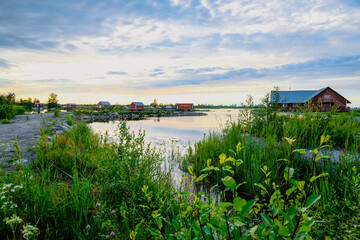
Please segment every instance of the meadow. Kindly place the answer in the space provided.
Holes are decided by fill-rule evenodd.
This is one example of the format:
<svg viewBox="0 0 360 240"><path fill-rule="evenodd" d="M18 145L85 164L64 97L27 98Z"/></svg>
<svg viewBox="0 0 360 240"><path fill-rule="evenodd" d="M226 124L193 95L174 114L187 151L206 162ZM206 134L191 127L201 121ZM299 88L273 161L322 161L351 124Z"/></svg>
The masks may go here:
<svg viewBox="0 0 360 240"><path fill-rule="evenodd" d="M360 239L360 165L359 160L360 124L351 113L344 114L303 112L280 116L271 104L265 102L263 107L253 110L250 103L245 109L237 122L228 123L220 134L212 133L199 142L183 157L182 166L185 171L181 187L176 190L171 183L171 177L160 169L165 156L162 151L144 143L144 133L130 133L125 121L120 123L116 141L112 141L107 137L94 134L87 124L68 119L73 128L64 133L50 137L52 126L46 126L36 144L37 160L30 165L17 164L12 171L0 171L0 200L0 231L3 239L210 239ZM338 159L334 160L326 156L333 148L342 151ZM16 148L17 156L21 159L21 150Z"/></svg>

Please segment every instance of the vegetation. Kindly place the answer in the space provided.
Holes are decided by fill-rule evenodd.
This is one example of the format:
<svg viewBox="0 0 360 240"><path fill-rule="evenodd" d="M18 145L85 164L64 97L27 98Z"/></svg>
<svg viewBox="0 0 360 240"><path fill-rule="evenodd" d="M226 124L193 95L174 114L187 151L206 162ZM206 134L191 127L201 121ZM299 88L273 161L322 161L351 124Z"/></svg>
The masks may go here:
<svg viewBox="0 0 360 240"><path fill-rule="evenodd" d="M221 134L211 133L190 150L184 160L185 173L180 188L175 190L171 184L171 177L163 173L161 167L164 157L161 151L145 144L143 131L136 134L130 132L124 121L120 123L116 141L110 141L108 136L95 135L88 126L69 116L65 121L74 128L62 134L49 138L51 126L46 126L36 144L37 160L29 166L23 165L18 161L15 170L11 172L0 171L0 217L5 220L0 222L0 231L5 238L50 239L205 239L359 239L360 205L359 125L352 114L335 116L331 114L311 113L288 115L278 115L271 103L264 101L263 107L253 110L253 104L250 98L241 113L238 122L228 124ZM338 161L333 161L327 156L333 148L342 148ZM16 154L21 158L20 147Z"/></svg>
<svg viewBox="0 0 360 240"><path fill-rule="evenodd" d="M48 100L47 105L49 109L52 108L57 108L59 106L58 103L57 94L53 93L51 93Z"/></svg>

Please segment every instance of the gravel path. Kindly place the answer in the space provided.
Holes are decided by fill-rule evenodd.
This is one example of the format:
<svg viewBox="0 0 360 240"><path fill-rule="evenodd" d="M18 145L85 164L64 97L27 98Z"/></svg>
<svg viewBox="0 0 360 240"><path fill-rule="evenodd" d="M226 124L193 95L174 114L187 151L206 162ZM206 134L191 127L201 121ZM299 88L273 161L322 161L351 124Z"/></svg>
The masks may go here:
<svg viewBox="0 0 360 240"><path fill-rule="evenodd" d="M22 162L26 163L32 161L36 159L36 155L34 147L35 145L35 141L34 139L40 136L40 129L43 125L42 115L45 120L47 124L51 121L61 122L64 118L67 113L62 111L59 118L54 118L54 113L49 113L37 114L18 115L10 121L14 123L4 124L0 124L0 165L5 166L9 165L9 159L15 159L15 147L13 142L17 135L17 140L21 150Z"/></svg>

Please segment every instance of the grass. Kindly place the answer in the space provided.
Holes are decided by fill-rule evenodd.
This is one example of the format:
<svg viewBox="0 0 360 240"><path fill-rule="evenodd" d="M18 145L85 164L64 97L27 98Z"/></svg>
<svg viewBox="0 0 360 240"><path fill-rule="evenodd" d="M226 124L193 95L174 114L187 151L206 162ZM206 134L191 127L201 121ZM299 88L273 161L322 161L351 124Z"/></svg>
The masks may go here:
<svg viewBox="0 0 360 240"><path fill-rule="evenodd" d="M88 126L71 118L65 119L74 127L65 133L50 138L51 126L47 125L36 143L37 161L30 166L20 165L13 171L0 173L0 212L1 219L20 218L19 223L12 225L4 221L0 221L0 231L4 237L19 239L23 237L26 223L38 229L31 232L33 238L44 239L99 239L104 238L127 239L304 239L329 237L336 239L344 237L350 239L359 238L360 179L359 150L359 125L352 114L334 116L330 114L310 113L289 115L279 115L268 106L253 112L247 107L237 122L229 123L220 134L211 133L189 150L183 162L185 171L182 187L176 192L171 184L171 177L160 170L164 157L161 151L146 144L144 132L140 132L136 135L129 130L125 122L119 124L116 142L110 141L107 135L101 136L94 134ZM329 152L333 147L343 150L338 163L331 162L321 151ZM310 148L309 158L303 157ZM20 148L16 154L21 157Z"/></svg>

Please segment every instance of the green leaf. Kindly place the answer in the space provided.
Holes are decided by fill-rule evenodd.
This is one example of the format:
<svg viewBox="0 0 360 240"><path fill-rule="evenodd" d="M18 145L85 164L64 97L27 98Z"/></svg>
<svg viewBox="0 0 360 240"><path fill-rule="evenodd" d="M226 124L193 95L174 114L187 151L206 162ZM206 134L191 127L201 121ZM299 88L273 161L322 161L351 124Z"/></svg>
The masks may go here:
<svg viewBox="0 0 360 240"><path fill-rule="evenodd" d="M255 183L254 185L260 188L266 192L267 193L268 193L267 189L261 184L259 183Z"/></svg>
<svg viewBox="0 0 360 240"><path fill-rule="evenodd" d="M222 182L223 182L225 186L233 190L236 189L236 182L232 177L228 176L227 176L223 178L222 177Z"/></svg>
<svg viewBox="0 0 360 240"><path fill-rule="evenodd" d="M233 203L227 202L220 202L219 204L219 208L223 210L224 211L226 211L228 207L233 206Z"/></svg>
<svg viewBox="0 0 360 240"><path fill-rule="evenodd" d="M162 221L162 217L157 217L155 220L159 229L161 230L163 225Z"/></svg>
<svg viewBox="0 0 360 240"><path fill-rule="evenodd" d="M265 213L261 213L260 215L262 219L263 219L265 223L271 227L273 226L273 222L271 218L267 215Z"/></svg>
<svg viewBox="0 0 360 240"><path fill-rule="evenodd" d="M286 191L286 195L289 196L298 188L294 186L292 187Z"/></svg>
<svg viewBox="0 0 360 240"><path fill-rule="evenodd" d="M301 154L305 154L307 152L303 149L297 149L293 150L293 153L297 152Z"/></svg>
<svg viewBox="0 0 360 240"><path fill-rule="evenodd" d="M269 204L272 205L273 203L273 202L277 196L280 192L280 190L276 190L272 195L270 199Z"/></svg>
<svg viewBox="0 0 360 240"><path fill-rule="evenodd" d="M302 212L304 212L312 206L314 204L321 198L321 195L313 195L311 196L307 199L307 200L303 209L302 210L304 209L305 211Z"/></svg>
<svg viewBox="0 0 360 240"><path fill-rule="evenodd" d="M200 175L200 176L196 178L195 182L197 182L201 181L209 175L207 174L204 174Z"/></svg>
<svg viewBox="0 0 360 240"><path fill-rule="evenodd" d="M241 211L240 214L243 218L245 218L251 210L253 206L254 206L257 201L258 200L251 200L249 201L243 206Z"/></svg>
<svg viewBox="0 0 360 240"><path fill-rule="evenodd" d="M155 238L160 236L161 234L159 230L154 228L149 228L148 230L150 231L151 235L155 237Z"/></svg>
<svg viewBox="0 0 360 240"><path fill-rule="evenodd" d="M286 167L284 171L284 179L287 181L292 178L292 177L294 173L294 169L292 168L290 168Z"/></svg>
<svg viewBox="0 0 360 240"><path fill-rule="evenodd" d="M239 212L240 210L241 212L242 207L246 204L246 200L239 197L236 197L233 201L235 209L235 211Z"/></svg>
<svg viewBox="0 0 360 240"><path fill-rule="evenodd" d="M211 166L209 167L203 168L201 171L201 172L214 170L215 171L219 171L221 170L217 167Z"/></svg>
<svg viewBox="0 0 360 240"><path fill-rule="evenodd" d="M278 231L281 236L288 236L289 235L289 231L287 227L285 226L279 226L279 231Z"/></svg>
<svg viewBox="0 0 360 240"><path fill-rule="evenodd" d="M177 231L181 230L180 229L180 224L176 219L172 219L172 225L176 230Z"/></svg>
<svg viewBox="0 0 360 240"><path fill-rule="evenodd" d="M180 194L181 196L185 196L194 195L192 192L186 191L182 191L184 192L180 192Z"/></svg>

